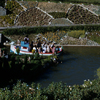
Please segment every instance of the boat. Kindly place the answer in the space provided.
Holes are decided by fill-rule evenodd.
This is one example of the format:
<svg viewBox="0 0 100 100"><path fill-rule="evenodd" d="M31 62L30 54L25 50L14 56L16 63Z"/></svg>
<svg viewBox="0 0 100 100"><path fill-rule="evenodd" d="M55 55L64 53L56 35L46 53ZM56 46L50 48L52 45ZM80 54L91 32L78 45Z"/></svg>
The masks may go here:
<svg viewBox="0 0 100 100"><path fill-rule="evenodd" d="M23 41L22 40L20 45L14 45L14 43L11 43L10 48L10 52L13 52L14 54L25 55L25 54L29 55L33 55L33 53L28 51L29 43L26 43ZM51 53L39 53L40 56L48 56L56 54L56 55L60 55L62 53L63 49L63 48L64 47L60 46L57 52L53 53L49 52ZM16 49L19 48L19 53L17 53Z"/></svg>

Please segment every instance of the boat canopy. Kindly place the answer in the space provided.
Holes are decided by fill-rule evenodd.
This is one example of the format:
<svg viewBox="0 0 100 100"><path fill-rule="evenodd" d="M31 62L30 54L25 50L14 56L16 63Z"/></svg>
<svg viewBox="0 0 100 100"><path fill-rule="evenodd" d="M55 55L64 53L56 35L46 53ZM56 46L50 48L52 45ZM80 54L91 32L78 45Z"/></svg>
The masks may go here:
<svg viewBox="0 0 100 100"><path fill-rule="evenodd" d="M23 47L27 47L28 48L29 47L29 43L25 43L24 41L21 41L21 46Z"/></svg>

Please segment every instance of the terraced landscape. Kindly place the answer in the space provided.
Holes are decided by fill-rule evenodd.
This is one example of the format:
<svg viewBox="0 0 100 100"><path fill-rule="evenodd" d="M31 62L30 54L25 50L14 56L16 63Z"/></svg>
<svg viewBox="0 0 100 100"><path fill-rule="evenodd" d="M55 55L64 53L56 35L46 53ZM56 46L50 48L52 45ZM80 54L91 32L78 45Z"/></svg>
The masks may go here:
<svg viewBox="0 0 100 100"><path fill-rule="evenodd" d="M95 23L100 23L100 20L98 16L94 14L89 11L87 10L89 9L84 9L83 7L78 5L76 5L72 6L72 7L67 14L69 19L75 24L95 24L93 23L97 24Z"/></svg>
<svg viewBox="0 0 100 100"><path fill-rule="evenodd" d="M79 24L96 24L100 23L99 12L100 6L91 4L90 5L78 4L67 3L57 2L59 3L51 2L46 2L28 1L18 1L20 2L12 1L8 1L6 8L8 12L6 16L0 16L0 26L2 27L16 26L34 26L51 25L62 25ZM49 16L48 15L48 14L55 18L54 19ZM94 13L92 13L89 11L93 11ZM45 15L44 13L45 11ZM95 14L99 14L97 15ZM14 6L11 6L12 5Z"/></svg>
<svg viewBox="0 0 100 100"><path fill-rule="evenodd" d="M18 26L38 26L45 25L49 25L49 22L54 18L50 16L42 11L38 8L34 8L34 7L30 9L29 9L26 11L25 11L19 15L18 19L17 20L15 25Z"/></svg>

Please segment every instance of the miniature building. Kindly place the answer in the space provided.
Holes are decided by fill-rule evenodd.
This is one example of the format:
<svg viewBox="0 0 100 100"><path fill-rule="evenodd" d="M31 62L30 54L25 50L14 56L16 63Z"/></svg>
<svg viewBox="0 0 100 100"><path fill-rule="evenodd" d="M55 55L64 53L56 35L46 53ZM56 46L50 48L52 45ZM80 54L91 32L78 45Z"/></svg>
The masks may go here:
<svg viewBox="0 0 100 100"><path fill-rule="evenodd" d="M7 41L9 42L10 40L4 36L4 35L0 33L0 47L4 45L2 44Z"/></svg>
<svg viewBox="0 0 100 100"><path fill-rule="evenodd" d="M0 16L5 16L6 14L6 9L1 6L0 7Z"/></svg>

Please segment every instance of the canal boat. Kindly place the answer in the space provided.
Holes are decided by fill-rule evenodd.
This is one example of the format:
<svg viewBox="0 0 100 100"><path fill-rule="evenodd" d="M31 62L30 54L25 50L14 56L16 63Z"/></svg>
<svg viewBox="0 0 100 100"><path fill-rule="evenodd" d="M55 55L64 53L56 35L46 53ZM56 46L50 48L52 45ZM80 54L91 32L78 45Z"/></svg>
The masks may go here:
<svg viewBox="0 0 100 100"><path fill-rule="evenodd" d="M18 54L16 50L18 47L19 49L19 55L24 55L25 54L32 55L33 53L28 51L29 44L27 43L26 45L23 40L22 42L21 40L21 44L19 45L14 45L13 42L10 46L10 52L12 52L16 54ZM61 47L57 47L59 48L57 52L53 53L49 52L51 53L39 53L39 55L45 56L49 56L54 54L59 55L62 53L63 49L63 47L59 46Z"/></svg>

